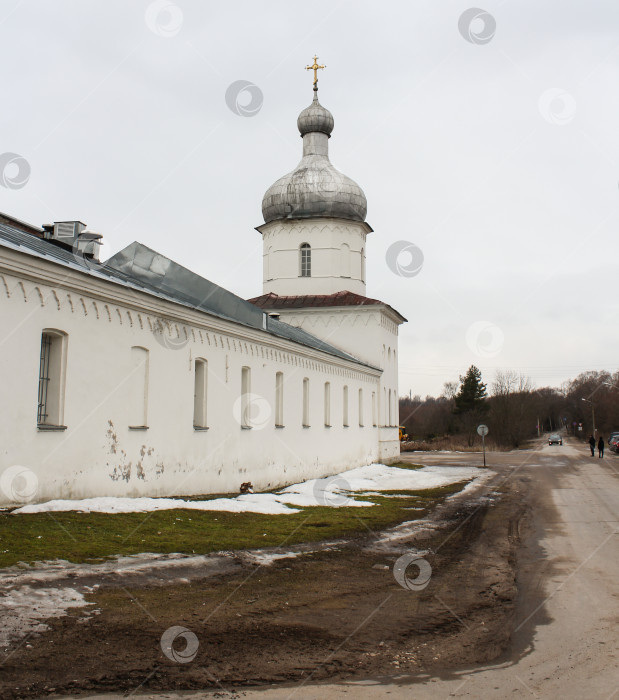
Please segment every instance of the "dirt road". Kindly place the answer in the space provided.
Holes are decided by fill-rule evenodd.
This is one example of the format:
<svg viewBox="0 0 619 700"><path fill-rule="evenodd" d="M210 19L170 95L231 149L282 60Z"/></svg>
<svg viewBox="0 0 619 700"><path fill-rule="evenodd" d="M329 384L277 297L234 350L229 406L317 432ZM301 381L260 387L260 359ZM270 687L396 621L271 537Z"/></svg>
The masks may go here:
<svg viewBox="0 0 619 700"><path fill-rule="evenodd" d="M573 443L562 447L542 445L540 452L522 453L516 461L513 454L490 454L489 464L531 495L532 511L519 555L519 594L511 646L506 654L496 662L454 669L443 668L424 674L316 687L296 686L274 690L247 692L243 697L256 700L357 698L364 700L384 697L421 700L453 697L472 698L516 698L609 699L619 697L619 529L619 457L611 453L603 460L589 457L587 448ZM461 464L475 463L476 456L429 454L417 460L427 464L451 462ZM188 697L210 697L203 694Z"/></svg>
<svg viewBox="0 0 619 700"><path fill-rule="evenodd" d="M481 489L448 499L433 517L412 527L360 538L302 557L281 560L252 572L251 565L205 581L184 571L182 581L131 587L132 602L123 590L108 588L91 596L100 614L71 616L55 621L30 649L20 647L2 667L2 697L41 697L60 692L116 699L131 694L160 698L244 697L265 700L284 698L479 698L611 698L618 688L616 627L619 617L617 521L619 508L618 458L611 453L606 460L588 458L584 450L570 445L550 447L541 443L536 450L489 455L489 463L495 473ZM195 633L200 646L190 664L164 659L159 644L162 629L179 624ZM431 575L426 587L411 591L394 582L393 564L403 552L413 552L431 564ZM479 464L479 454L413 454L409 460L429 464Z"/></svg>

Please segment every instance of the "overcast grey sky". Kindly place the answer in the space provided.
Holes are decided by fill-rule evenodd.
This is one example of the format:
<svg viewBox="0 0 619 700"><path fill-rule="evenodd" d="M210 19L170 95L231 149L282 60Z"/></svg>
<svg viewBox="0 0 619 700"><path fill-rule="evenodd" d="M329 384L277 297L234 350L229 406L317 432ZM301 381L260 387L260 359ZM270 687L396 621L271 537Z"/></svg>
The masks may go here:
<svg viewBox="0 0 619 700"><path fill-rule="evenodd" d="M610 0L511 0L483 2L486 20L460 18L472 6L464 1L220 2L150 0L3 0L0 4L0 52L3 104L0 116L0 153L16 153L29 163L30 176L15 163L5 166L0 210L39 225L55 220L80 219L105 236L104 258L137 239L245 298L261 293L261 238L253 227L262 223L261 198L268 185L295 166L302 152L295 118L311 100L311 76L304 68L316 52L327 68L320 76L320 100L336 117L330 148L333 165L362 185L368 200L368 295L388 302L408 318L400 337L400 393L436 394L474 362L489 382L497 368L512 368L529 374L538 386L555 385L585 369L619 368L618 278L619 274L619 4ZM255 84L263 96L262 107L251 116L236 115L225 103L226 88L239 79ZM417 275L395 274L386 263L386 250L400 240L416 245L423 253L424 264Z"/></svg>

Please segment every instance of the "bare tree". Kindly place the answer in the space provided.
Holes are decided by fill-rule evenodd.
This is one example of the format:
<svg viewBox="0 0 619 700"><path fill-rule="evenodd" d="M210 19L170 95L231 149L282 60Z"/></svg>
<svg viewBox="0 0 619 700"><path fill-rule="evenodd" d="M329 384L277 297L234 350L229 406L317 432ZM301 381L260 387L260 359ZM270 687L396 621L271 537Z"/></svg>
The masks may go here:
<svg viewBox="0 0 619 700"><path fill-rule="evenodd" d="M535 406L533 391L533 385L530 378L513 370L498 370L492 385L492 395L490 400L491 410L491 425L495 436L499 443L518 448L524 440L532 436L536 425Z"/></svg>

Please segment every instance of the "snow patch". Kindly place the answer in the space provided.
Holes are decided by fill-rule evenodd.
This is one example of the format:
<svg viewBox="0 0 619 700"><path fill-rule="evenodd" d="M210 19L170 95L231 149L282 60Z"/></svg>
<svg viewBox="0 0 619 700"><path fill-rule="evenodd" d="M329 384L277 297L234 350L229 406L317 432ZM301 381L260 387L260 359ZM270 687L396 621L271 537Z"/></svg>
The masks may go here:
<svg viewBox="0 0 619 700"><path fill-rule="evenodd" d="M151 498L99 497L77 500L54 500L39 504L30 504L14 510L12 514L23 514L65 511L115 513L147 512L182 508L191 510L259 513L273 515L299 512L298 507L324 506L333 507L369 507L376 504L366 501L355 500L353 493L377 493L388 491L425 490L475 478L484 471L475 467L453 466L429 466L415 470L376 464L372 464L343 472L334 476L310 480L270 493L244 494L236 497L194 501L174 498Z"/></svg>
<svg viewBox="0 0 619 700"><path fill-rule="evenodd" d="M12 641L32 633L45 631L50 628L41 620L63 616L69 608L93 605L87 602L79 591L71 588L37 588L26 585L19 588L7 591L0 597L0 608L2 612L2 624L0 628L0 647L7 648Z"/></svg>

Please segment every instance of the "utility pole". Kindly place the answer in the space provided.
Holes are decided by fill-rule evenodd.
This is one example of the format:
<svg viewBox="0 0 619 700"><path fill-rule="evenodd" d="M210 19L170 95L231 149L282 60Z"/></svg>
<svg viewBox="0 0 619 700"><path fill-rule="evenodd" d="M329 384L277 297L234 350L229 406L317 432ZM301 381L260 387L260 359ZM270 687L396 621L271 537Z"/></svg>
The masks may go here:
<svg viewBox="0 0 619 700"><path fill-rule="evenodd" d="M586 402L591 404L592 410L592 424L593 436L595 439L596 435L595 420L594 405L593 401L587 400L589 399L582 398L582 401Z"/></svg>

